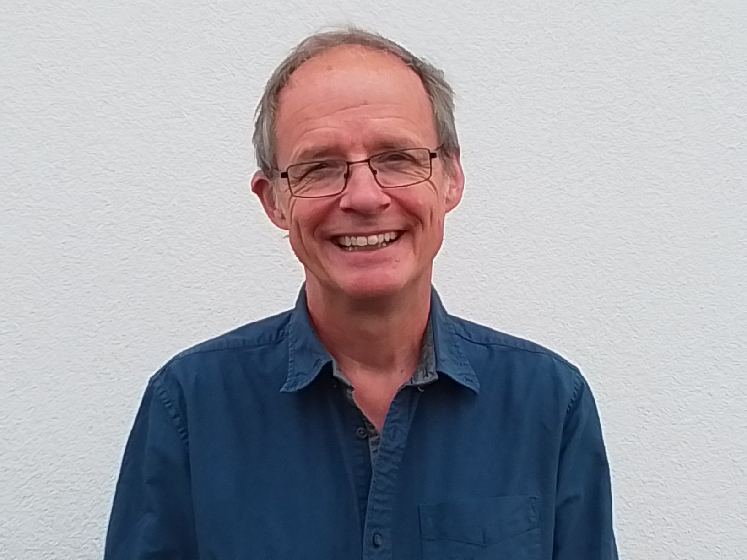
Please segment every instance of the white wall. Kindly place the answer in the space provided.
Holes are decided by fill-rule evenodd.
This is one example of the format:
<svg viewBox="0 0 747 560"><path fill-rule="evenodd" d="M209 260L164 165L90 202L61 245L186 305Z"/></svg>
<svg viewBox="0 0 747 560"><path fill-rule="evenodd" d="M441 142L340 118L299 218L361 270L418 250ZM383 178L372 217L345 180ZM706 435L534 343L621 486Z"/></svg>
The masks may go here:
<svg viewBox="0 0 747 560"><path fill-rule="evenodd" d="M458 120L468 181L464 203L451 217L435 281L451 311L551 346L581 366L598 397L612 465L620 556L629 559L742 559L747 549L747 385L745 363L747 348L747 3L743 0L590 2L484 2L331 0L66 2L4 0L0 4L0 559L93 559L99 557L123 445L147 378L176 351L227 329L290 306L302 277L281 234L271 227L247 188L254 166L250 143L253 109L271 69L298 39L326 24L352 22L380 30L443 67L458 91Z"/></svg>

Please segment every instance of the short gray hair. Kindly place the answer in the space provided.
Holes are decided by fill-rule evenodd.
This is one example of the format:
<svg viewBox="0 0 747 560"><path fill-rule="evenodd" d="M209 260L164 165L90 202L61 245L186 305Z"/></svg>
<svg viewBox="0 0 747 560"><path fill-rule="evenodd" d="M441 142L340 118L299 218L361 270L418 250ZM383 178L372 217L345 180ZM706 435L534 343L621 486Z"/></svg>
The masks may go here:
<svg viewBox="0 0 747 560"><path fill-rule="evenodd" d="M277 170L276 154L276 124L279 96L292 74L305 62L334 48L348 45L359 46L387 53L396 56L418 75L430 100L439 144L447 157L444 162L449 167L449 159L459 153L459 146L454 117L454 92L445 79L444 73L425 60L416 56L398 44L378 34L355 27L347 27L341 29L317 33L308 37L299 43L274 71L267 83L263 94L257 107L253 141L258 166L268 178L273 178Z"/></svg>

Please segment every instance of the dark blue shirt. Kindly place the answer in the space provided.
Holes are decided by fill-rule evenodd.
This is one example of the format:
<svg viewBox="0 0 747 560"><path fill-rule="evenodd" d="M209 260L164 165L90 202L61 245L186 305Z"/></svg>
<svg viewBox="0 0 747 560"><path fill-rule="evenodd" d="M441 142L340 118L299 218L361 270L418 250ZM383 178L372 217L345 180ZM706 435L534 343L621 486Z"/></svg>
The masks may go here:
<svg viewBox="0 0 747 560"><path fill-rule="evenodd" d="M411 559L610 560L617 558L613 529L609 470L598 415L590 389L576 367L541 346L447 315L434 290L430 315L438 380L424 387L404 386L392 401L381 435L376 461L372 465L362 413L348 402L332 373L332 358L318 340L311 325L303 290L294 310L240 328L177 355L150 380L125 450L106 542L105 560L176 560Z"/></svg>

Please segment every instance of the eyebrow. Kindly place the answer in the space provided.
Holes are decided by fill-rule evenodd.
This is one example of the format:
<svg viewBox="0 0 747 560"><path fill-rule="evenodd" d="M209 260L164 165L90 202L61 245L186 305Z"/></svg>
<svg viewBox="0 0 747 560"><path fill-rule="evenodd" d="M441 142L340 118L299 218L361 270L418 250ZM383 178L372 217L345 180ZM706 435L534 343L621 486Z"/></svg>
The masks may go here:
<svg viewBox="0 0 747 560"><path fill-rule="evenodd" d="M374 153L379 152L394 150L399 150L420 147L422 146L414 145L410 140L400 139L388 139L383 141L382 141L375 144L375 148L373 151Z"/></svg>
<svg viewBox="0 0 747 560"><path fill-rule="evenodd" d="M308 162L323 159L337 158L344 159L336 148L330 147L311 147L300 152L294 159L298 162Z"/></svg>
<svg viewBox="0 0 747 560"><path fill-rule="evenodd" d="M343 160L347 159L342 154L339 148L334 146L318 146L308 148L301 151L294 160L302 163L325 159L339 159ZM411 141L403 139L386 139L375 143L371 145L370 155L388 151L405 149L417 147Z"/></svg>

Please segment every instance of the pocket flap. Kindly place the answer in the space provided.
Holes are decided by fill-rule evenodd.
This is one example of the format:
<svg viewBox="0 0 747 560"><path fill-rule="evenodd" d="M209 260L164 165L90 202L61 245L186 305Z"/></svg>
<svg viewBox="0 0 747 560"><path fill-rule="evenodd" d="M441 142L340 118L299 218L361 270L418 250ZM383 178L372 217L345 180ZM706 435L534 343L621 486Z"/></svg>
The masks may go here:
<svg viewBox="0 0 747 560"><path fill-rule="evenodd" d="M426 540L449 540L485 546L499 542L538 527L536 496L505 496L496 498L458 501L419 506L421 537Z"/></svg>

